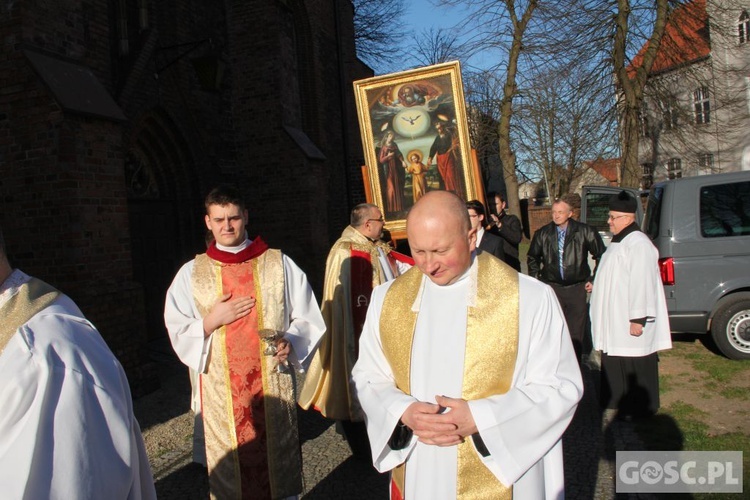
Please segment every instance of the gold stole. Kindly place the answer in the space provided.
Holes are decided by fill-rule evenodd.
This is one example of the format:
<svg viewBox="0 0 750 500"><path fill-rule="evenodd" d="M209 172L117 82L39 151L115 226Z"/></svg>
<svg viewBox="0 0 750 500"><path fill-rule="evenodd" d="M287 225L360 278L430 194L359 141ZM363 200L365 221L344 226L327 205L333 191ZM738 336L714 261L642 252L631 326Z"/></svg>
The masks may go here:
<svg viewBox="0 0 750 500"><path fill-rule="evenodd" d="M468 308L462 394L464 400L474 400L505 393L510 389L516 361L518 345L519 311L518 275L512 268L482 252L477 255L477 288L475 305ZM423 274L415 267L394 282L385 296L380 321L380 331L384 353L394 374L396 386L405 393L410 394L410 367L414 334L418 313L411 310L421 288ZM458 448L457 481L456 499L512 499L512 487L505 487L483 463L470 438L467 438ZM393 470L392 479L403 496L405 480L405 463Z"/></svg>
<svg viewBox="0 0 750 500"><path fill-rule="evenodd" d="M214 331L206 371L201 378L201 388L203 417L206 422L206 450L210 479L210 491L212 498L240 498L254 492L242 491L235 420L226 341L226 326ZM265 434L271 494L273 498L291 496L302 492L302 463L299 445L293 368L284 374L275 371L276 363L273 356L263 356L264 344L259 341L265 417ZM254 334L263 329L283 331L285 320L285 282L281 251L270 249L251 261L256 302L257 324ZM199 310L204 317L222 294L222 264L203 254L196 256L192 279L193 293Z"/></svg>
<svg viewBox="0 0 750 500"><path fill-rule="evenodd" d="M16 294L11 297L0 309L0 315L3 319L0 328L0 355L4 351L5 347L19 327L28 322L31 318L54 302L62 293L39 279L31 277L29 281L20 286Z"/></svg>

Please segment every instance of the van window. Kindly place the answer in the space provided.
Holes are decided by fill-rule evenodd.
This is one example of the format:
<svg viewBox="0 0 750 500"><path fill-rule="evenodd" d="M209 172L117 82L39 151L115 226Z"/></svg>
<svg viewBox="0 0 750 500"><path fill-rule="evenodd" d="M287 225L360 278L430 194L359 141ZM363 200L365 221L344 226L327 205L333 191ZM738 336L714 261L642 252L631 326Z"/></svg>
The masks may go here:
<svg viewBox="0 0 750 500"><path fill-rule="evenodd" d="M609 193L588 193L586 200L586 209L585 220L588 225L592 226L601 232L609 231L608 219L609 211L609 200L612 195Z"/></svg>
<svg viewBox="0 0 750 500"><path fill-rule="evenodd" d="M646 213L642 228L645 233L653 240L656 239L659 234L660 221L661 217L662 199L664 188L663 186L656 186L651 189L649 194Z"/></svg>
<svg viewBox="0 0 750 500"><path fill-rule="evenodd" d="M728 184L705 186L700 191L700 225L701 235L708 238L746 235L750 235L750 182L739 182Z"/></svg>

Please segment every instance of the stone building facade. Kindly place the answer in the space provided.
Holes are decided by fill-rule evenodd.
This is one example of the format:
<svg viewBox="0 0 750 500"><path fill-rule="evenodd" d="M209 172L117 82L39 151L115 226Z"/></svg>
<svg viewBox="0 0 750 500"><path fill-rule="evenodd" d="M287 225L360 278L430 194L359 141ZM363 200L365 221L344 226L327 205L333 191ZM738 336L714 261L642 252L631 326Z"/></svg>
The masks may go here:
<svg viewBox="0 0 750 500"><path fill-rule="evenodd" d="M250 215L249 230L292 257L307 272L317 291L321 289L326 252L348 221L349 207L365 199L360 167L363 162L351 82L372 74L355 56L351 0L238 0L162 2L155 0L25 0L0 6L1 60L0 91L0 218L14 265L53 284L72 297L101 332L126 369L135 393L147 391L155 373L144 348L147 342L165 334L161 317L165 291L180 265L205 248L202 198L218 182L235 182L246 194Z"/></svg>
<svg viewBox="0 0 750 500"><path fill-rule="evenodd" d="M750 7L744 0L692 0L676 7L669 21L645 91L645 100L641 116L639 159L643 172L641 187L648 188L656 181L681 177L750 169L750 32ZM646 45L634 59L634 65L640 65Z"/></svg>

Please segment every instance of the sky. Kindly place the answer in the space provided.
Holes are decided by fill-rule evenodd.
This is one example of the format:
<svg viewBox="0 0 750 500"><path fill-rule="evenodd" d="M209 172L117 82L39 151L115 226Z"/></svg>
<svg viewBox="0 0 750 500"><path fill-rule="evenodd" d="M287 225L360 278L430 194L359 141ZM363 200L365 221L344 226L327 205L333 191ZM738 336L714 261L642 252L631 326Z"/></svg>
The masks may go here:
<svg viewBox="0 0 750 500"><path fill-rule="evenodd" d="M424 30L431 29L450 29L465 18L465 8L441 6L437 7L429 0L405 0L405 11L402 18L396 21L393 25L400 26L414 26L414 34L421 34ZM384 68L373 68L377 74L382 74L388 70ZM405 44L412 44L411 33L406 35ZM392 71L400 71L408 68L407 67L392 68Z"/></svg>

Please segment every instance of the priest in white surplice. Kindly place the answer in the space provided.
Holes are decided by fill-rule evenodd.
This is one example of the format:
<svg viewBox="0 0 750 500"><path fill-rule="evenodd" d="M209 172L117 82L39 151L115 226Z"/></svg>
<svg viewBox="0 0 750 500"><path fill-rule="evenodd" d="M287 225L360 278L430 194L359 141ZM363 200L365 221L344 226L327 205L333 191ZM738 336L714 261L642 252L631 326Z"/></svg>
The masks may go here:
<svg viewBox="0 0 750 500"><path fill-rule="evenodd" d="M666 300L658 266L658 252L647 235L640 231L635 219L638 201L624 190L610 198L608 223L613 236L610 245L602 257L595 280L590 303L590 313L594 348L601 351L601 406L606 409L616 409L618 418L627 420L652 416L659 408L658 351L671 348L671 337Z"/></svg>
<svg viewBox="0 0 750 500"><path fill-rule="evenodd" d="M360 342L360 357L353 370L353 379L365 414L375 467L381 472L391 470L391 498L411 500L442 498L532 499L564 497L562 438L582 394L581 376L559 304L549 286L520 274L491 255L475 250L475 237L463 201L450 192L433 191L421 198L407 216L407 235L416 266L402 276L375 289Z"/></svg>
<svg viewBox="0 0 750 500"><path fill-rule="evenodd" d="M143 500L156 498L153 480L139 426L134 416L128 381L121 366L93 325L87 320L72 300L46 283L11 267L6 254L2 231L0 233L0 384L0 497L10 499L94 499Z"/></svg>

